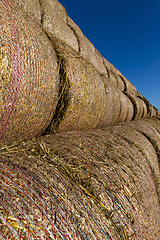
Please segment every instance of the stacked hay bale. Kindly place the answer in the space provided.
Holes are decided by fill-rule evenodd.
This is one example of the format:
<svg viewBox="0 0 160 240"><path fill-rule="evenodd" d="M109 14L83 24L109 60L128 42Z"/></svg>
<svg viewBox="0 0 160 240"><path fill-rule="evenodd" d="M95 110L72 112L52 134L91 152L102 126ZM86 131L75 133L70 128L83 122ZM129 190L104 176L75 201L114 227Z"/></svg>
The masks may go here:
<svg viewBox="0 0 160 240"><path fill-rule="evenodd" d="M95 128L102 126L106 126L120 122L128 121L132 120L134 113L134 107L132 103L128 97L121 91L107 78L103 74L103 76L87 61L83 58L73 49L63 42L53 36L52 34L48 33L48 36L53 45L58 57L59 61L59 68L61 79L61 88L59 102L57 106L56 112L49 127L47 131L56 132L61 132L75 130L81 130Z"/></svg>
<svg viewBox="0 0 160 240"><path fill-rule="evenodd" d="M49 128L53 132L65 132L75 130L82 130L86 129L97 128L102 122L106 125L111 124L112 114L109 114L112 107L108 105L109 101L112 101L111 95L106 95L105 87L102 79L99 73L95 70L91 64L84 59L79 56L79 54L70 47L63 42L51 37L50 40L52 41L54 49L56 49L57 56L59 57L61 77L62 91L60 100L57 106L57 111L55 115ZM65 94L67 96L64 98Z"/></svg>
<svg viewBox="0 0 160 240"><path fill-rule="evenodd" d="M21 11L17 8L15 8L12 1L8 1L2 0L0 4L1 23L0 36L1 75L0 102L0 143L10 143L14 141L23 141L42 134L49 124L53 116L58 100L59 79L57 65L57 58L50 42L39 26L33 22L31 23Z"/></svg>
<svg viewBox="0 0 160 240"><path fill-rule="evenodd" d="M159 173L157 158L155 150L150 142L140 132L129 127L130 122L126 126L113 126L108 129L101 130L79 131L44 136L35 140L26 142L21 145L1 148L0 152L1 156L1 200L3 200L1 207L1 224L2 236L17 239L21 237L29 239L33 238L40 239L141 239L153 239L158 240L160 232L160 212L158 200L158 194L160 199L160 193L154 184ZM143 127L157 131L154 127L144 123ZM139 126L138 122L133 121L132 125Z"/></svg>

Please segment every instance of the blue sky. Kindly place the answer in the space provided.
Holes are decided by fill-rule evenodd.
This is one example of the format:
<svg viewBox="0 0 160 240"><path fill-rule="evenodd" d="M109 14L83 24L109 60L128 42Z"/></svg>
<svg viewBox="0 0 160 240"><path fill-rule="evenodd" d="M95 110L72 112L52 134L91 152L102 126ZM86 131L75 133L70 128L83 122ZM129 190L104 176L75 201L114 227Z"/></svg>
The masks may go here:
<svg viewBox="0 0 160 240"><path fill-rule="evenodd" d="M160 0L79 0L59 0L66 9L69 15L73 20L80 27L82 31L106 59L110 62L127 78L134 84L138 91L148 99L152 105L156 106L160 110L160 96L159 92L160 88Z"/></svg>

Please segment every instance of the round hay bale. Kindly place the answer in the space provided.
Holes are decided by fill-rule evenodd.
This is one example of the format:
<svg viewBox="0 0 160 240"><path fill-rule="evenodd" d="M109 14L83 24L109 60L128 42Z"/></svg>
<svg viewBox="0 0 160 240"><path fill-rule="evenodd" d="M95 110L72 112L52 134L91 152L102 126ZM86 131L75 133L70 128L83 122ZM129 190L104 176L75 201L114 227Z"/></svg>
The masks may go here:
<svg viewBox="0 0 160 240"><path fill-rule="evenodd" d="M117 87L118 86L117 79L116 75L112 72L113 71L108 70L109 78L111 85L113 85Z"/></svg>
<svg viewBox="0 0 160 240"><path fill-rule="evenodd" d="M156 117L149 117L151 118L147 117L149 118L143 118L142 121L147 122L150 124L160 133L160 119Z"/></svg>
<svg viewBox="0 0 160 240"><path fill-rule="evenodd" d="M43 0L39 1L41 2L42 20L42 27L43 29L46 33L54 36L68 44L74 49L75 49L77 52L79 48L78 44L77 39L74 33L71 29L67 24L67 13L64 7L56 0L52 1L53 0Z"/></svg>
<svg viewBox="0 0 160 240"><path fill-rule="evenodd" d="M147 107L145 103L142 99L140 99L143 105L143 116L141 117L146 117L147 115L147 111L148 113Z"/></svg>
<svg viewBox="0 0 160 240"><path fill-rule="evenodd" d="M132 120L134 115L134 108L133 104L128 97L129 101L128 102L128 112L127 117L125 121L128 122Z"/></svg>
<svg viewBox="0 0 160 240"><path fill-rule="evenodd" d="M108 70L113 70L111 68L111 64L107 59L103 58L104 63L106 67Z"/></svg>
<svg viewBox="0 0 160 240"><path fill-rule="evenodd" d="M23 15L19 9L13 7L14 5L12 1L3 1L0 2L1 19L0 40L1 72L0 105L0 143L6 144L16 141L24 141L40 135L42 134L49 124L53 116L58 100L59 78L58 79L57 60L56 55L48 39L38 25L25 17Z"/></svg>
<svg viewBox="0 0 160 240"><path fill-rule="evenodd" d="M107 105L107 99L103 82L101 77L99 73L94 69L92 65L82 58L79 54L66 44L51 38L51 40L59 58L59 62L61 66L60 72L62 88L62 92L60 96L55 115L49 128L53 132L58 132L96 128L100 124L103 117L106 111Z"/></svg>
<svg viewBox="0 0 160 240"><path fill-rule="evenodd" d="M124 125L128 124L126 125L130 127L131 127L142 133L152 144L154 147L159 158L160 154L160 134L152 124L146 121L144 120L146 119L141 119L139 120L133 121L125 124Z"/></svg>
<svg viewBox="0 0 160 240"><path fill-rule="evenodd" d="M124 139L130 144L134 146L139 149L139 150L144 156L147 161L149 168L151 169L152 177L157 187L157 191L159 199L159 203L160 201L160 173L159 168L157 155L155 150L153 146L143 134L130 127L130 123L126 123L122 126L116 126L113 128L113 132L117 134Z"/></svg>
<svg viewBox="0 0 160 240"><path fill-rule="evenodd" d="M129 239L131 235L133 239L157 239L160 233L159 224L159 219L160 213L154 184L145 158L138 148L133 147L126 141L113 132L113 127L108 130L92 130L84 132L74 132L49 135L40 138L34 141L29 141L21 145L1 148L0 153L0 173L1 177L0 181L1 193L0 197L1 203L1 224L2 236L9 239L13 238L36 239L67 239Z"/></svg>
<svg viewBox="0 0 160 240"><path fill-rule="evenodd" d="M153 117L155 113L155 112L153 107L150 103L148 107L148 112L147 117Z"/></svg>
<svg viewBox="0 0 160 240"><path fill-rule="evenodd" d="M106 68L111 71L116 75L122 76L121 72L115 68L113 64L110 63L107 59L103 58L103 61Z"/></svg>
<svg viewBox="0 0 160 240"><path fill-rule="evenodd" d="M135 119L136 118L143 118L141 117L146 116L147 112L147 108L144 102L139 98L131 94L125 93L128 98L130 99L133 104L134 108L134 114L133 118Z"/></svg>
<svg viewBox="0 0 160 240"><path fill-rule="evenodd" d="M146 117L149 117L151 114L150 107L151 109L150 105L151 105L147 99L140 93L137 91L137 97L138 97L143 100L147 108L147 112Z"/></svg>
<svg viewBox="0 0 160 240"><path fill-rule="evenodd" d="M157 116L157 110L153 105L152 107L152 112L151 116Z"/></svg>
<svg viewBox="0 0 160 240"><path fill-rule="evenodd" d="M100 52L95 48L95 55L97 59L97 64L93 66L102 74L107 75L108 75L108 72L104 64L103 59L103 58Z"/></svg>
<svg viewBox="0 0 160 240"><path fill-rule="evenodd" d="M120 96L120 102L121 106L120 111L120 116L119 114L118 118L116 122L118 123L119 122L129 121L132 120L134 112L134 108L132 103L128 97L123 93L119 90L118 93Z"/></svg>
<svg viewBox="0 0 160 240"><path fill-rule="evenodd" d="M144 116L147 117L157 116L158 112L158 109L151 105L147 99L138 92L137 91L137 96L141 99L142 99L145 104L147 108L147 114Z"/></svg>
<svg viewBox="0 0 160 240"><path fill-rule="evenodd" d="M136 96L137 94L137 89L135 87L126 77L122 76L121 76L124 82L125 86L125 92Z"/></svg>
<svg viewBox="0 0 160 240"><path fill-rule="evenodd" d="M112 99L113 103L113 109L112 120L112 124L115 124L117 120L120 115L121 111L121 106L120 95L117 87L113 86L112 87L112 94L113 98L112 96L113 101Z"/></svg>
<svg viewBox="0 0 160 240"><path fill-rule="evenodd" d="M145 103L143 102L144 101L139 98L137 98L137 99L139 103L138 106L139 104L138 118L142 118L145 114L145 117L147 113L147 109Z"/></svg>
<svg viewBox="0 0 160 240"><path fill-rule="evenodd" d="M107 71L103 63L100 59L100 53L96 50L94 46L85 35L79 35L78 37L80 45L80 52L84 59L85 59L91 63L95 68L96 69L101 73L103 74L108 72Z"/></svg>
<svg viewBox="0 0 160 240"><path fill-rule="evenodd" d="M68 15L64 6L57 0L40 0L40 3L43 8L43 5L46 6L50 7L52 11L52 16L53 14L53 13L58 15L66 24L67 22L67 15Z"/></svg>
<svg viewBox="0 0 160 240"><path fill-rule="evenodd" d="M102 78L105 88L106 98L107 104L105 108L105 112L99 124L99 127L104 127L108 125L112 124L113 107L113 88L111 86L109 79L107 78L103 75Z"/></svg>
<svg viewBox="0 0 160 240"><path fill-rule="evenodd" d="M118 75L116 75L117 79L117 87L123 92L125 90L125 86L124 82L120 76Z"/></svg>

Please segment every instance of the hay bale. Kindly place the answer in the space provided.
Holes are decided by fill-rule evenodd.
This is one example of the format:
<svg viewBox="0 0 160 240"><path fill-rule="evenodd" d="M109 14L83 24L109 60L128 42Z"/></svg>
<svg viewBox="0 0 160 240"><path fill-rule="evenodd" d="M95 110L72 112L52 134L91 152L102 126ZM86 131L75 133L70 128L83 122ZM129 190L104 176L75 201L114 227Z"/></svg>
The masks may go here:
<svg viewBox="0 0 160 240"><path fill-rule="evenodd" d="M95 48L95 55L97 59L97 65L94 65L94 66L100 73L105 75L108 76L108 72L104 64L103 59L103 58L100 52Z"/></svg>
<svg viewBox="0 0 160 240"><path fill-rule="evenodd" d="M88 61L98 70L98 67L99 63L95 53L95 48L93 44L91 43L87 37L83 35L84 36L79 36L80 46L81 52L80 52L84 59L86 59ZM104 71L106 70L104 66Z"/></svg>
<svg viewBox="0 0 160 240"><path fill-rule="evenodd" d="M111 64L108 60L103 57L103 60L104 64L108 70L112 71L113 73L117 75L122 76L122 75L119 70L116 69L113 64Z"/></svg>
<svg viewBox="0 0 160 240"><path fill-rule="evenodd" d="M137 96L137 89L135 87L126 77L122 76L121 77L124 82L125 86L125 92L135 96Z"/></svg>
<svg viewBox="0 0 160 240"><path fill-rule="evenodd" d="M144 101L142 99L141 101L143 105L143 117L146 117L147 115L148 110L146 105Z"/></svg>
<svg viewBox="0 0 160 240"><path fill-rule="evenodd" d="M131 101L130 100L128 101L127 99L128 104L127 102L128 106L128 111L127 116L125 120L127 122L131 121L132 119L133 121L134 111L134 107Z"/></svg>
<svg viewBox="0 0 160 240"><path fill-rule="evenodd" d="M120 76L116 74L117 80L117 87L123 92L125 90L125 86L124 82Z"/></svg>
<svg viewBox="0 0 160 240"><path fill-rule="evenodd" d="M111 84L111 79L104 76L102 76L102 77L105 87L107 98L107 108L103 118L103 123L98 126L100 127L114 124L118 122L131 121L133 117L134 113L134 107L132 103L128 97L113 84Z"/></svg>
<svg viewBox="0 0 160 240"><path fill-rule="evenodd" d="M16 8L18 7L22 12L26 14L26 16L30 18L34 21L40 25L41 23L41 10L39 0L7 0L7 2L9 2L13 3L13 4Z"/></svg>
<svg viewBox="0 0 160 240"><path fill-rule="evenodd" d="M112 124L115 124L117 120L120 115L121 111L121 104L120 95L117 88L114 86L112 86L112 95L113 107L112 120Z"/></svg>
<svg viewBox="0 0 160 240"><path fill-rule="evenodd" d="M138 118L142 118L145 114L145 117L147 113L147 109L143 101L144 100L142 100L138 98L136 99L138 103L137 107L138 105ZM145 110L144 108L145 106Z"/></svg>
<svg viewBox="0 0 160 240"><path fill-rule="evenodd" d="M141 119L145 122L146 122L150 124L160 133L160 120L159 122L160 119L157 117L147 117L149 118L145 118Z"/></svg>
<svg viewBox="0 0 160 240"><path fill-rule="evenodd" d="M147 107L143 100L138 97L135 96L131 94L125 93L129 99L130 99L134 106L134 114L133 118L136 119L134 118L139 118L146 117L147 113Z"/></svg>
<svg viewBox="0 0 160 240"><path fill-rule="evenodd" d="M61 65L62 69L60 70L61 74L62 93L60 93L60 98L57 107L55 115L50 126L50 130L53 132L58 132L87 129L97 128L104 118L104 116L108 109L109 108L107 100L109 98L106 95L104 84L100 75L93 67L92 65L85 60L74 50L64 43L51 37L51 40L59 58L59 62ZM109 124L105 118L105 125Z"/></svg>
<svg viewBox="0 0 160 240"><path fill-rule="evenodd" d="M122 76L121 72L117 69L116 69L114 65L110 63L111 68L113 73L117 74L118 75Z"/></svg>
<svg viewBox="0 0 160 240"><path fill-rule="evenodd" d="M70 45L71 47L77 51L78 51L78 43L75 35L74 34L74 33L67 24L67 14L65 9L58 1L44 0L40 0L41 6L42 16L42 27L44 31L48 34L51 34L56 37Z"/></svg>
<svg viewBox="0 0 160 240"><path fill-rule="evenodd" d="M111 64L107 59L103 58L104 64L108 70L113 70Z"/></svg>
<svg viewBox="0 0 160 240"><path fill-rule="evenodd" d="M132 103L128 97L122 92L118 89L119 90L118 93L120 97L120 115L118 117L116 122L118 123L119 122L123 122L127 121L127 122L132 120L134 113L134 107Z"/></svg>
<svg viewBox="0 0 160 240"><path fill-rule="evenodd" d="M159 224L159 220L160 212L155 188L146 159L139 149L130 144L114 132L114 126L109 130L94 130L83 132L74 132L49 135L40 138L34 141L30 141L18 146L5 147L0 150L0 171L1 177L0 186L2 191L0 197L2 202L1 209L1 229L4 238L15 238L58 239L64 238L77 239L129 239L131 235L133 239L158 239L160 233ZM125 133L128 137L130 133Z"/></svg>
<svg viewBox="0 0 160 240"><path fill-rule="evenodd" d="M52 12L53 10L52 15L54 14L58 14L59 17L66 23L67 23L67 13L64 6L57 0L40 0L40 3L42 7L44 3L49 6L52 10Z"/></svg>
<svg viewBox="0 0 160 240"><path fill-rule="evenodd" d="M153 116L157 116L157 110L153 105L151 108L151 116L150 114L151 118Z"/></svg>
<svg viewBox="0 0 160 240"><path fill-rule="evenodd" d="M74 32L77 38L79 45L79 51L83 58L90 62L101 74L107 74L107 71L105 66L103 62L103 58L102 56L97 49L95 49L94 45L90 42L88 38L84 36L84 35L80 29L73 21L69 16L68 19L68 25Z"/></svg>
<svg viewBox="0 0 160 240"><path fill-rule="evenodd" d="M40 27L29 19L23 16L19 9L13 7L12 1L9 1L7 5L5 1L0 1L1 15L1 30L0 34L1 38L0 46L1 52L1 75L0 104L0 143L7 143L15 141L24 141L33 137L39 136L48 126L53 116L58 100L58 94L59 82L57 66L57 58L50 42Z"/></svg>
<svg viewBox="0 0 160 240"><path fill-rule="evenodd" d="M158 162L158 158L155 150L153 146L149 140L140 132L135 130L136 129L132 128L132 122L130 128L130 123L126 123L122 126L116 126L111 130L122 138L126 140L130 145L136 147L144 156L147 161L149 167L151 171L153 180L154 180L155 184L157 187L157 192L159 199L159 203L160 201L160 172Z"/></svg>
<svg viewBox="0 0 160 240"><path fill-rule="evenodd" d="M157 116L158 112L158 109L151 105L147 99L141 94L137 91L137 96L141 99L142 99L145 104L147 108L147 112L146 117L148 117Z"/></svg>
<svg viewBox="0 0 160 240"><path fill-rule="evenodd" d="M113 92L113 88L110 83L109 79L103 75L102 78L103 84L104 82L106 97L107 105L105 107L105 111L103 116L99 124L99 127L104 127L108 125L113 124L112 118L113 114L113 107L114 103L113 98L114 100L113 94L114 96Z"/></svg>
<svg viewBox="0 0 160 240"><path fill-rule="evenodd" d="M23 143L10 146L4 145L0 148L0 200L1 204L0 219L0 234L3 239L113 239L158 239L160 235L160 211L159 206L160 196L158 159L156 153L159 148L160 118L148 118L131 124L112 126L105 130L74 131L101 127L121 121L128 121L132 119L133 113L133 105L127 96L133 94L136 112L137 117L142 117L146 115L145 101L139 98L134 87L124 79L125 90L128 94L124 95L117 87L123 88L122 82L119 86L117 75L121 76L120 72L110 63L108 68L118 85L111 84L107 76L108 71L102 72L103 61L100 54L89 41L82 35L81 46L75 31L68 26L65 10L57 0L40 0L42 11L42 24L48 38L35 23L30 24L32 13L36 15L34 5L28 0L24 2L21 9L29 15L29 20L13 7L17 0L7 1L2 0L0 4L2 25L1 36L1 49L0 56L2 60L0 103L0 141L4 144L14 141L23 141ZM71 132L48 135L26 142L24 141L42 134L46 128L52 132ZM81 47L85 51L91 52L87 62L78 53ZM151 107L151 114L157 114L156 109ZM63 40L73 47L70 47L59 39ZM102 76L96 69L101 69ZM149 121L153 127L144 122Z"/></svg>
<svg viewBox="0 0 160 240"><path fill-rule="evenodd" d="M112 72L113 71L108 70L109 79L111 83L112 86L113 84L116 88L118 85L118 83L116 75Z"/></svg>
<svg viewBox="0 0 160 240"><path fill-rule="evenodd" d="M156 122L154 119L153 121L149 123L149 121L145 121L145 117L144 119L140 119L140 120L133 121L129 123L123 124L125 125L127 124L128 126L133 128L140 132L151 142L155 149L158 156L159 158L160 154L160 131L159 133L153 125L152 127L152 122L156 123Z"/></svg>
<svg viewBox="0 0 160 240"><path fill-rule="evenodd" d="M116 87L113 85L111 83L110 79L106 78L104 75L102 78L105 86L107 98L107 104L108 102L106 114L104 114L103 123L102 125L100 124L99 126L104 126L105 123L107 123L107 125L114 124L117 122L120 122L129 121L133 118L134 108L132 103L129 98Z"/></svg>
<svg viewBox="0 0 160 240"><path fill-rule="evenodd" d="M80 52L83 57L92 64L95 68L96 69L102 74L107 74L107 71L102 61L101 57L100 59L101 55L98 51L99 50L96 50L93 44L83 35L83 37L80 36L80 40L81 52Z"/></svg>
<svg viewBox="0 0 160 240"><path fill-rule="evenodd" d="M156 112L154 108L150 103L148 106L148 110L147 117L152 117L156 115Z"/></svg>

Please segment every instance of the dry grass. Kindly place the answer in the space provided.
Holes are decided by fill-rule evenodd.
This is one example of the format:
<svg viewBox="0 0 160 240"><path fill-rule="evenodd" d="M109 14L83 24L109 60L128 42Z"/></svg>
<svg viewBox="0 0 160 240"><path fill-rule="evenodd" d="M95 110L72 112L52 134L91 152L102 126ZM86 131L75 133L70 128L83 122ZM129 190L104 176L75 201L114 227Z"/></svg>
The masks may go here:
<svg viewBox="0 0 160 240"><path fill-rule="evenodd" d="M4 146L0 149L1 163L1 172L3 189L1 197L4 204L1 210L2 222L1 228L8 234L12 234L7 226L11 226L20 236L33 235L32 231L34 228L34 233L44 239L44 232L48 238L56 234L60 239L60 232L56 231L57 226L61 232L64 226L66 231L77 239L92 239L94 236L97 239L129 239L129 235L134 239L139 239L140 233L147 239L153 238L152 234L158 234L158 204L152 177L146 156L142 153L142 149L138 148L136 144L137 140L133 143L131 139L139 133L132 131L132 136L130 136L130 132L126 132L126 127L119 126L119 133L116 125L106 130L95 130L49 135L17 145L9 146ZM120 132L125 134L125 138L120 136ZM157 211L157 217L153 214ZM67 234L63 232L63 237ZM13 191L18 195L16 197Z"/></svg>

